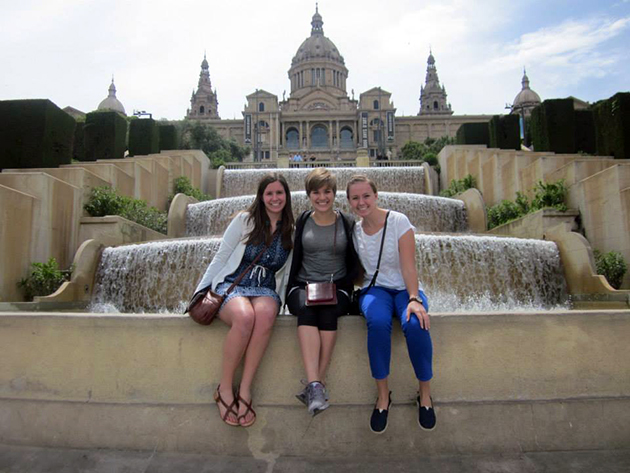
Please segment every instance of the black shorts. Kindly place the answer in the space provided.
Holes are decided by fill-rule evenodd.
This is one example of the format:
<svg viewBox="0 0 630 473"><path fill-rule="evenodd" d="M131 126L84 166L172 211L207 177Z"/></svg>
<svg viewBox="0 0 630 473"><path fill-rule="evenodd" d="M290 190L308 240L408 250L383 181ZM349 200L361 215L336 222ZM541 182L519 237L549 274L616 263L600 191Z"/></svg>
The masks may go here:
<svg viewBox="0 0 630 473"><path fill-rule="evenodd" d="M298 317L298 326L313 326L325 331L337 331L337 317L348 314L350 306L350 300L348 295L337 288L337 297L338 303L334 305L306 306L306 292L305 288L296 287L292 289L287 299L287 303L290 313Z"/></svg>

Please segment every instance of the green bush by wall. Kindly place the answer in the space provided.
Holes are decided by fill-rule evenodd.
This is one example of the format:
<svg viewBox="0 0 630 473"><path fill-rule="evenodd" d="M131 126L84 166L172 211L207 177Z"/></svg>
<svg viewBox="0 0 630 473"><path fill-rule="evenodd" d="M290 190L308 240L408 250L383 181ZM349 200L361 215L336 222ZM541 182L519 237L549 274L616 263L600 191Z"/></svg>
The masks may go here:
<svg viewBox="0 0 630 473"><path fill-rule="evenodd" d="M127 125L126 119L116 111L95 111L87 114L84 130L85 161L94 161L98 159L122 159L126 148L125 141L126 137Z"/></svg>
<svg viewBox="0 0 630 473"><path fill-rule="evenodd" d="M532 140L535 151L551 151L557 153L575 153L575 129L574 108L573 99L568 98L566 99L552 99L546 100L532 111L532 119L531 124Z"/></svg>
<svg viewBox="0 0 630 473"><path fill-rule="evenodd" d="M496 115L491 119L488 125L489 131L489 146L492 148L520 150L520 124L519 115Z"/></svg>
<svg viewBox="0 0 630 473"><path fill-rule="evenodd" d="M593 110L574 110L575 132L575 148L574 152L578 153L581 152L589 154L596 154L596 143L594 119Z"/></svg>
<svg viewBox="0 0 630 473"><path fill-rule="evenodd" d="M158 125L159 139L159 150L170 150L179 149L179 139L177 129L174 125Z"/></svg>
<svg viewBox="0 0 630 473"><path fill-rule="evenodd" d="M481 144L490 145L488 123L464 123L458 128L456 135L456 144L468 145Z"/></svg>
<svg viewBox="0 0 630 473"><path fill-rule="evenodd" d="M70 164L73 154L74 132L76 123L74 118L47 99L37 99L33 100L18 100L0 101L0 165L0 169L13 168L53 168L63 164Z"/></svg>
<svg viewBox="0 0 630 473"><path fill-rule="evenodd" d="M598 155L613 156L618 159L630 159L630 93L627 92L623 93L618 93L606 100L597 103L593 106L596 135L596 147Z"/></svg>
<svg viewBox="0 0 630 473"><path fill-rule="evenodd" d="M159 128L153 119L139 119L130 121L129 136L129 156L146 155L155 153L159 153Z"/></svg>

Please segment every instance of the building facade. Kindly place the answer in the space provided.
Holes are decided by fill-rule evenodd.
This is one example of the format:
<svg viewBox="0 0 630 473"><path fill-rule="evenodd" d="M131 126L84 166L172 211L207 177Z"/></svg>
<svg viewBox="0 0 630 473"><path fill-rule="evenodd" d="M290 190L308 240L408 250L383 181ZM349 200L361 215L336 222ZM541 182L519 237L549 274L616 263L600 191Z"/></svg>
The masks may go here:
<svg viewBox="0 0 630 473"><path fill-rule="evenodd" d="M198 90L194 92L187 118L198 120L212 119L212 123L223 137L251 147L255 161L273 160L280 156L290 156L297 153L322 160L355 160L358 149L365 149L371 158L397 157L401 147L409 140L423 141L427 138L454 137L460 125L467 122L488 122L491 115L453 115L444 86L440 86L433 54L429 54L425 84L421 87L420 110L417 116L397 116L390 92L379 86L371 88L355 98L354 89L349 96L347 88L348 71L343 57L333 42L324 35L322 18L317 9L311 20L311 33L298 48L289 68L290 94L279 99L277 95L259 88L247 96L242 120L220 120L214 90L214 108L196 101L196 97L210 95L204 77L209 77L205 55ZM206 111L205 115L200 113L201 107ZM208 116L209 107L213 113ZM203 85L205 92L200 93Z"/></svg>

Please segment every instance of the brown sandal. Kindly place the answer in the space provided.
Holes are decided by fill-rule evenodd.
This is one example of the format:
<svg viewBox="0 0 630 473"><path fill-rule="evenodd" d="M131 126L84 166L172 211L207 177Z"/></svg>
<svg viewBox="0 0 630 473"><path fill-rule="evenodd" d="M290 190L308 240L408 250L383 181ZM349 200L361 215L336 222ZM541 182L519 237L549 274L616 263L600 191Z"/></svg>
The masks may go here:
<svg viewBox="0 0 630 473"><path fill-rule="evenodd" d="M222 398L220 392L220 385L219 385L214 395L214 399L217 405L218 411L219 409L219 414L223 422L231 426L240 426L237 409L235 412L234 408L238 406L238 402L236 396L233 401L229 406ZM228 414L234 414L237 418L236 422L228 420ZM221 416L220 404L226 409L225 413Z"/></svg>
<svg viewBox="0 0 630 473"><path fill-rule="evenodd" d="M239 404L243 403L247 408L246 412L242 415L239 415L237 418L240 426L245 427L250 427L255 423L256 419L256 413L252 406L253 401L248 402L244 399L243 399L238 392L236 396ZM253 419L248 423L241 423L241 419L243 419L247 416L250 411L253 413Z"/></svg>

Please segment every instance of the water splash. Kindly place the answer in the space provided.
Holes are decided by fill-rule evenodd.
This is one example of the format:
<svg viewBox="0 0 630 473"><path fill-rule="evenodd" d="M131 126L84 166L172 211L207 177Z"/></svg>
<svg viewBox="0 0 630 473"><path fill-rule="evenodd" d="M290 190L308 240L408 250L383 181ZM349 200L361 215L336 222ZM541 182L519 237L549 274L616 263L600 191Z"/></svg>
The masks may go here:
<svg viewBox="0 0 630 473"><path fill-rule="evenodd" d="M396 191L421 194L425 194L424 179L424 169L420 166L407 167L359 168L328 168L337 177L337 191L344 194L347 183L352 176L359 174L365 175L375 182L379 191ZM222 197L236 197L252 193L256 188L261 178L271 170L262 169L246 169L242 170L225 170L222 185ZM274 170L285 176L291 191L304 190L304 181L311 168L289 169Z"/></svg>
<svg viewBox="0 0 630 473"><path fill-rule="evenodd" d="M472 311L491 312L507 310L538 310L559 307L566 303L567 293L557 246L550 242L509 238L478 236L415 235L419 277L428 296L432 312L461 312ZM104 251L97 273L92 311L143 313L183 312L189 298L220 244L220 238L205 239L192 239L163 241L109 248Z"/></svg>
<svg viewBox="0 0 630 473"><path fill-rule="evenodd" d="M432 311L449 312L523 310L547 310L551 308L566 307L568 297L558 249L555 243L538 240L479 236L416 235L416 251L419 277L428 296Z"/></svg>
<svg viewBox="0 0 630 473"><path fill-rule="evenodd" d="M466 232L468 228L466 213L464 203L458 200L424 195L395 192L379 192L379 204L384 208L395 210L406 214L418 231L455 233ZM246 195L197 203L188 206L187 211L186 226L187 236L221 235L225 230L236 213L247 208L254 199L254 195ZM310 203L304 191L291 192L294 216L296 217L303 211L311 208ZM338 192L336 198L336 207L351 214L345 193Z"/></svg>

